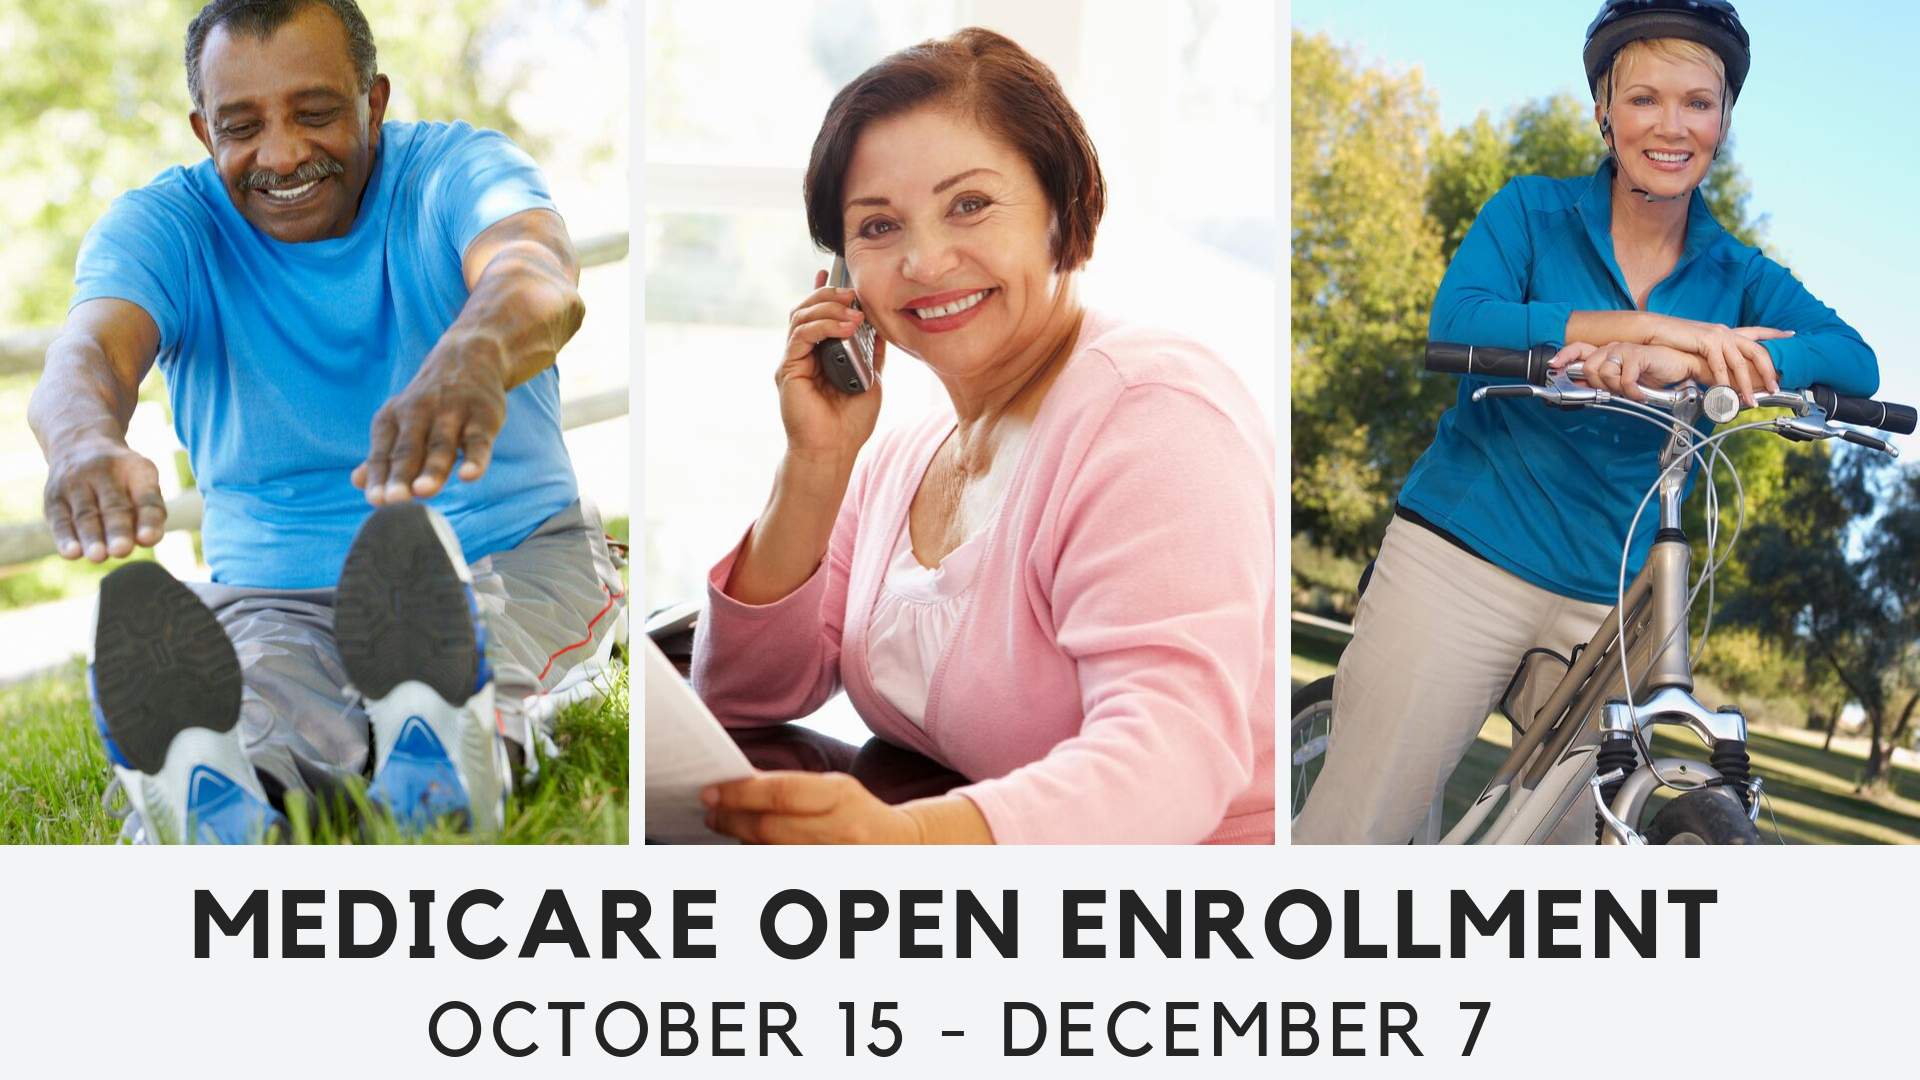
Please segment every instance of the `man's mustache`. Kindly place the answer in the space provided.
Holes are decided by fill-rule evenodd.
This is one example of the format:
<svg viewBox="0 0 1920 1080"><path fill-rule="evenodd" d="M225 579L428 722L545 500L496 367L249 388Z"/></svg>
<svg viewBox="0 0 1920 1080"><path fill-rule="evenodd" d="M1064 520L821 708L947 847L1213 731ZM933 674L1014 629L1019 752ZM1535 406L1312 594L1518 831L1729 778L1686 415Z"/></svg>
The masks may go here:
<svg viewBox="0 0 1920 1080"><path fill-rule="evenodd" d="M344 166L329 156L321 155L300 164L290 176L263 169L250 172L241 179L239 186L242 190L289 187L324 179L344 172Z"/></svg>

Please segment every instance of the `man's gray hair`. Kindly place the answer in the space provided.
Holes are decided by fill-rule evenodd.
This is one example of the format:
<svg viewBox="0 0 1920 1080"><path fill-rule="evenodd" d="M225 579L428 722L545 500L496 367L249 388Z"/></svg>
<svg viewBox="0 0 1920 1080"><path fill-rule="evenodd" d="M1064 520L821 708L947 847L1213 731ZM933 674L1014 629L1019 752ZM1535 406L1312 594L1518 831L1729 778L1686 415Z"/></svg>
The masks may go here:
<svg viewBox="0 0 1920 1080"><path fill-rule="evenodd" d="M331 9L340 19L346 31L350 57L358 77L358 90L362 95L370 91L377 73L375 44L367 21L354 0L210 0L190 22L187 32L185 58L189 92L196 110L203 109L200 61L206 40L214 29L224 26L231 35L265 39L309 5Z"/></svg>

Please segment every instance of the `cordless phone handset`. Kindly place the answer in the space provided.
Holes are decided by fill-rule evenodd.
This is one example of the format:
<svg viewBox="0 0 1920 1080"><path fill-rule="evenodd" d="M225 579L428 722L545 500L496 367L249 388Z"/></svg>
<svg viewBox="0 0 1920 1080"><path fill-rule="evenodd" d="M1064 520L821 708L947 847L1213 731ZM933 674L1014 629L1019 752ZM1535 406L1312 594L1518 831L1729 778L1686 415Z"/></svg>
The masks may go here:
<svg viewBox="0 0 1920 1080"><path fill-rule="evenodd" d="M845 394L863 393L877 382L873 364L875 333L870 321L862 320L850 338L826 338L815 347L815 355L821 371L832 385ZM829 274L828 287L851 288L851 280L844 258L836 256ZM859 310L857 298L851 306Z"/></svg>

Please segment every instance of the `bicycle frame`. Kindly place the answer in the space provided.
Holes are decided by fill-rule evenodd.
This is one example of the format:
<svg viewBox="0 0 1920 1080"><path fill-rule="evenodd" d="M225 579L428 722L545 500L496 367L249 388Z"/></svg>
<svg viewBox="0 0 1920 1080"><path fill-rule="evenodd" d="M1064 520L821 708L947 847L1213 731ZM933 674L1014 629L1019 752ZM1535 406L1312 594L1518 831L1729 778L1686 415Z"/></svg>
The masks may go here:
<svg viewBox="0 0 1920 1080"><path fill-rule="evenodd" d="M1694 697L1687 620L1691 552L1679 525L1683 493L1693 462L1694 424L1702 408L1697 397L1673 402L1674 430L1661 457L1660 530L1644 566L1589 641L1575 652L1569 669L1534 716L1528 718L1513 747L1467 813L1439 842L1445 844L1541 844L1577 805L1594 799L1612 813L1600 841L1612 845L1639 841L1633 829L1652 793L1664 784L1690 787L1721 780L1721 771L1708 763L1681 759L1640 760L1631 774L1591 779L1603 738L1627 736L1648 748L1653 725L1679 725L1693 731L1712 750L1737 748L1740 762L1745 763L1746 720L1736 707L1710 711ZM1623 653L1636 699L1629 705L1621 671ZM1439 824L1437 812L1429 815L1426 842L1432 843ZM1610 798L1600 798L1603 782L1615 786Z"/></svg>

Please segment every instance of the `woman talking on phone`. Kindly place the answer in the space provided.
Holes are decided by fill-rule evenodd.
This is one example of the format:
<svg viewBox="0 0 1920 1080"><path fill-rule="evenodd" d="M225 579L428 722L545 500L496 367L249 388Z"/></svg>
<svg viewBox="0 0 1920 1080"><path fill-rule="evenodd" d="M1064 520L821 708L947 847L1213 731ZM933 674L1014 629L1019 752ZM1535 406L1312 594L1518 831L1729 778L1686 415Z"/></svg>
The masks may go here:
<svg viewBox="0 0 1920 1080"><path fill-rule="evenodd" d="M1698 190L1722 145L1750 65L1749 35L1726 0L1607 0L1588 29L1583 58L1608 156L1591 179L1515 179L1483 207L1443 278L1431 315L1430 339L1503 347L1559 346L1554 366L1582 360L1589 384L1642 401L1638 386L1686 381L1733 386L1748 405L1754 393L1824 382L1843 394L1871 395L1878 386L1877 360L1858 334L1779 265L1722 230ZM1405 843L1413 836L1528 648L1541 645L1564 655L1590 638L1615 601L1621 545L1656 464L1666 433L1625 416L1497 405L1450 409L1402 488L1333 684L1334 727L1325 765L1293 830L1298 843ZM1554 840L1594 843L1592 814L1569 813ZM1629 573L1646 559L1656 523L1647 515L1632 538ZM1464 379L1461 404L1484 379Z"/></svg>
<svg viewBox="0 0 1920 1080"><path fill-rule="evenodd" d="M937 760L972 781L950 794L888 807L847 775L773 772L707 790L710 827L753 843L1272 843L1275 555L1272 437L1256 405L1228 369L1196 343L1084 309L1075 291L1105 203L1104 179L1083 125L1048 68L1000 34L973 28L887 56L835 95L814 145L804 185L813 239L846 260L854 289L827 288L824 273L794 309L776 378L788 447L764 513L712 572L692 668L696 691L728 725L773 724L808 713L841 687L877 736ZM893 350L927 365L948 393L953 408L870 443L884 388L846 395L819 373L814 352L822 340L850 338L864 322L878 332L877 369Z"/></svg>

